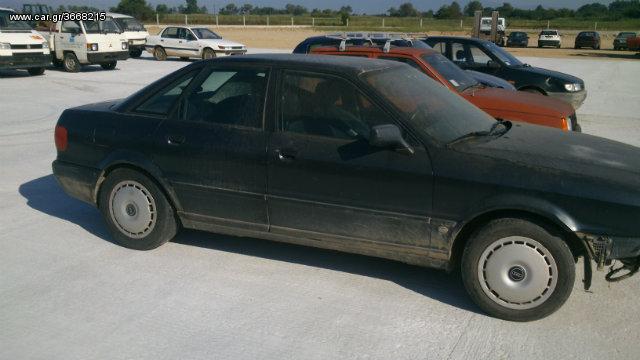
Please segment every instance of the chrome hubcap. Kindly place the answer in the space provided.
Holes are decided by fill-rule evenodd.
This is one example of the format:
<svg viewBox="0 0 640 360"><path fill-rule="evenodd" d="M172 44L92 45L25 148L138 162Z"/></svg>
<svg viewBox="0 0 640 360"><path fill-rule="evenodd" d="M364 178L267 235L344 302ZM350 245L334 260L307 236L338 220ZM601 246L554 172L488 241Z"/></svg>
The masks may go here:
<svg viewBox="0 0 640 360"><path fill-rule="evenodd" d="M132 238L142 238L149 234L155 226L157 217L155 212L157 211L155 202L149 191L140 183L133 181L124 181L119 183L113 188L109 199L111 219L121 232Z"/></svg>
<svg viewBox="0 0 640 360"><path fill-rule="evenodd" d="M478 274L482 289L489 298L504 307L521 310L533 308L547 300L553 293L557 284L558 271L555 260L549 250L533 239L519 236L511 236L494 241L483 253L478 264Z"/></svg>

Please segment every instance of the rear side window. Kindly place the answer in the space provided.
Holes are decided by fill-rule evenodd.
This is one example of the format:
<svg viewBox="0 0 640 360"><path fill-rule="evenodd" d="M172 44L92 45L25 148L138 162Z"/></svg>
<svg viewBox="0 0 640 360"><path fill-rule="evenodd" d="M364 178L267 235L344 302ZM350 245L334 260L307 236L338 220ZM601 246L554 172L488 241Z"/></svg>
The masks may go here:
<svg viewBox="0 0 640 360"><path fill-rule="evenodd" d="M195 70L176 80L163 89L159 91L141 104L133 111L140 113L159 115L168 115L173 106L186 88L188 87L190 83L200 70Z"/></svg>
<svg viewBox="0 0 640 360"><path fill-rule="evenodd" d="M178 36L178 29L176 28L168 28L163 32L162 37L165 38L177 38Z"/></svg>
<svg viewBox="0 0 640 360"><path fill-rule="evenodd" d="M268 71L264 69L216 69L190 94L186 100L184 120L188 121L220 124L256 128L262 128L263 111L268 79Z"/></svg>
<svg viewBox="0 0 640 360"><path fill-rule="evenodd" d="M367 98L352 84L343 79L325 75L291 72L286 72L283 78L280 93L281 97L280 130L294 133L340 139L368 139L371 127L378 125L390 123L385 112Z"/></svg>

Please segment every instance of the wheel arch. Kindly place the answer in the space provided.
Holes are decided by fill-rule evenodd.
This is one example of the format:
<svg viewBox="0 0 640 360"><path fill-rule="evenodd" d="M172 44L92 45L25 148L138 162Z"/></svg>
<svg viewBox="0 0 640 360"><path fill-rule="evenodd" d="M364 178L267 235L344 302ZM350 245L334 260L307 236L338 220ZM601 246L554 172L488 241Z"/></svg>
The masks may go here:
<svg viewBox="0 0 640 360"><path fill-rule="evenodd" d="M535 85L526 85L519 88L518 87L518 91L533 91L531 90L538 92L543 95L547 96L548 94L547 92L540 87Z"/></svg>
<svg viewBox="0 0 640 360"><path fill-rule="evenodd" d="M480 229L491 221L502 218L516 218L530 221L543 227L551 233L560 237L568 244L575 258L588 255L588 251L583 241L574 232L576 227L575 222L564 212L556 208L546 209L531 207L533 208L525 208L513 206L509 207L505 206L476 213L467 220L459 224L451 237L452 241L452 245L450 249L449 266L450 271L456 268L460 262L464 248L476 230Z"/></svg>
<svg viewBox="0 0 640 360"><path fill-rule="evenodd" d="M125 168L140 172L154 182L167 198L169 202L177 212L183 209L172 187L164 177L159 167L139 154L135 153L119 153L111 156L103 161L100 167L101 171L96 182L93 192L93 198L96 205L99 206L99 194L103 183L110 173L117 169Z"/></svg>

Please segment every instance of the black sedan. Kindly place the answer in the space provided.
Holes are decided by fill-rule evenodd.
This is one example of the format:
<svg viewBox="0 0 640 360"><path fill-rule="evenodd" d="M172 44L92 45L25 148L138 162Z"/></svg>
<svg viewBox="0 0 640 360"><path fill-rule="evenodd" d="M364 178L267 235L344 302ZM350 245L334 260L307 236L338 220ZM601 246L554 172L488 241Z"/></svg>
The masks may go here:
<svg viewBox="0 0 640 360"><path fill-rule="evenodd" d="M509 47L527 47L528 45L529 37L527 33L526 32L522 32L516 31L518 32L511 32L507 38L507 41L506 46Z"/></svg>
<svg viewBox="0 0 640 360"><path fill-rule="evenodd" d="M577 49L587 47L597 50L601 48L601 38L599 33L594 31L585 31L581 32L576 36L574 48Z"/></svg>
<svg viewBox="0 0 640 360"><path fill-rule="evenodd" d="M264 55L225 58L193 63L125 99L64 110L55 128L56 159L52 165L56 178L69 195L98 206L115 241L130 249L151 250L174 238L181 227L295 243L393 259L412 264L450 270L459 267L468 293L482 309L499 318L520 321L536 320L552 313L566 301L574 285L576 258L583 256L603 266L619 258L629 271L637 270L640 256L640 149L601 138L543 127L496 120L408 65L389 61L328 56ZM591 261L585 261L588 277Z"/></svg>
<svg viewBox="0 0 640 360"><path fill-rule="evenodd" d="M583 80L574 76L546 69L534 67L523 63L511 54L493 43L489 41L473 38L442 36L433 36L422 40L464 69L475 70L499 77L512 83L519 90L532 92L555 97L570 103L575 109L579 108L586 98L587 94Z"/></svg>

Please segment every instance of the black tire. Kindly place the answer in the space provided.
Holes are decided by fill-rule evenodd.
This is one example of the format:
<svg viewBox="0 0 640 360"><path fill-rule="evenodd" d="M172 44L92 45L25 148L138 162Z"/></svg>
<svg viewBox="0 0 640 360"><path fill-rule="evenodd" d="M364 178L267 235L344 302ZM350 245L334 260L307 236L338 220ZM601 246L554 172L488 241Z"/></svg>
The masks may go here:
<svg viewBox="0 0 640 360"><path fill-rule="evenodd" d="M99 197L99 208L115 241L125 247L138 250L150 250L158 247L174 238L178 231L178 223L174 209L158 186L151 180L144 175L131 169L122 168L112 171L107 177L100 188Z"/></svg>
<svg viewBox="0 0 640 360"><path fill-rule="evenodd" d="M462 276L465 287L470 296L481 309L490 315L504 320L525 322L541 319L551 314L560 308L571 295L575 279L575 265L574 258L566 242L553 230L530 221L516 218L504 218L491 221L472 235L465 247L461 264ZM510 297L516 298L521 297L520 302L510 302ZM505 291L502 295L497 291Z"/></svg>
<svg viewBox="0 0 640 360"><path fill-rule="evenodd" d="M202 59L211 59L216 58L216 54L214 50L209 48L205 48L203 51Z"/></svg>
<svg viewBox="0 0 640 360"><path fill-rule="evenodd" d="M185 61L189 60L189 57L180 57L180 60Z"/></svg>
<svg viewBox="0 0 640 360"><path fill-rule="evenodd" d="M111 70L115 69L117 65L117 61L111 61L113 62L105 63L100 64L103 69L106 70Z"/></svg>
<svg viewBox="0 0 640 360"><path fill-rule="evenodd" d="M134 50L130 50L130 57L135 58L139 58L142 54L142 49L132 49Z"/></svg>
<svg viewBox="0 0 640 360"><path fill-rule="evenodd" d="M64 54L63 63L63 67L65 71L74 73L80 71L81 65L76 56L74 53L66 53Z"/></svg>
<svg viewBox="0 0 640 360"><path fill-rule="evenodd" d="M41 67L37 68L31 68L27 69L28 73L32 76L36 76L43 75L45 71L45 68Z"/></svg>
<svg viewBox="0 0 640 360"><path fill-rule="evenodd" d="M153 54L155 59L159 61L164 61L167 59L167 55L165 49L159 46L154 49L154 53Z"/></svg>

